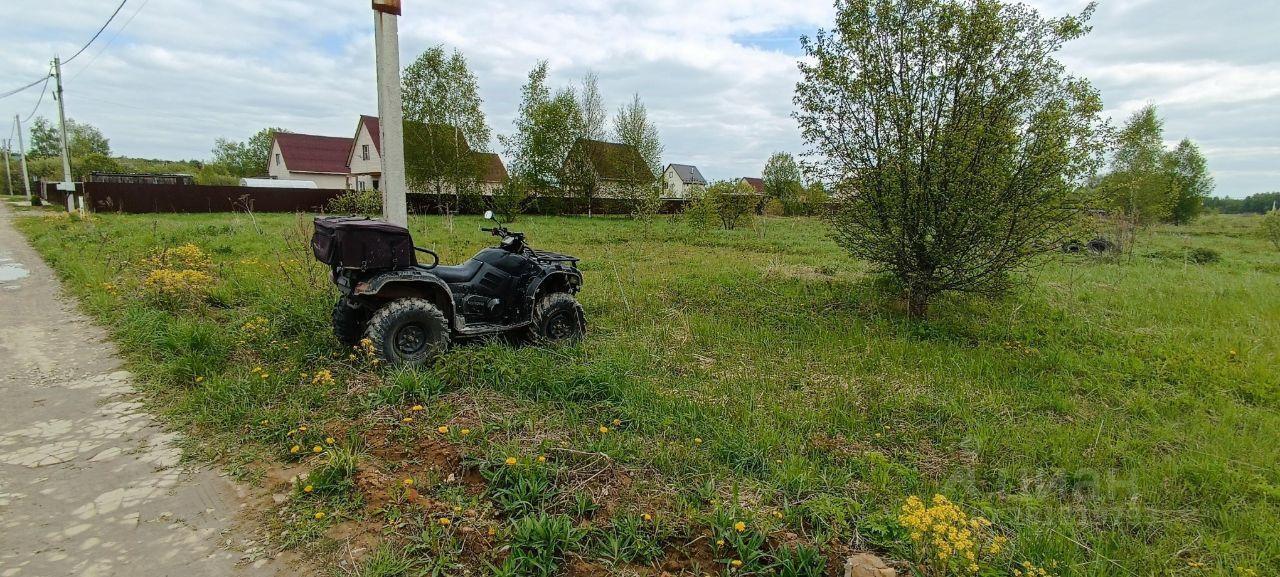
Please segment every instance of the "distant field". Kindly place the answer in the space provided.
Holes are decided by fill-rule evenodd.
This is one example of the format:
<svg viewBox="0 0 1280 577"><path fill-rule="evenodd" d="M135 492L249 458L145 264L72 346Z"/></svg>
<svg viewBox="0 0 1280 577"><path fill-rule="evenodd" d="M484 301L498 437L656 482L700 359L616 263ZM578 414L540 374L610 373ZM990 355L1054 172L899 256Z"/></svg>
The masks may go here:
<svg viewBox="0 0 1280 577"><path fill-rule="evenodd" d="M1132 257L1110 262L1083 255L1056 255L1032 272L1029 286L1002 300L943 298L926 321L906 321L863 263L844 256L817 220L762 218L754 229L700 233L665 219L646 228L626 219L526 217L514 224L534 246L581 256L590 336L579 346L547 349L475 344L456 348L430 372L383 371L338 346L328 332L333 290L305 247L310 220L292 215L99 215L85 221L57 214L16 220L89 311L112 330L161 415L188 434L190 453L267 484L283 462L293 470L315 470L312 493L301 484L269 520L280 546L305 548L341 564L338 537L358 533L373 554L358 562L364 575L414 574L420 570L503 574L527 556L573 574L662 572L804 575L815 549L835 575L848 552L870 550L896 562L902 575L921 555L898 514L907 497L943 494L970 514L986 516L1009 545L982 562L981 574L1010 575L1025 561L1060 575L1276 575L1280 569L1280 253L1255 235L1258 217L1210 216L1189 227L1158 229L1142 238ZM204 305L161 306L142 289L145 258L187 242L211 255L213 288ZM414 238L452 264L489 243L476 218L413 217ZM1219 251L1221 262L1197 264L1187 255L1196 247Z"/></svg>

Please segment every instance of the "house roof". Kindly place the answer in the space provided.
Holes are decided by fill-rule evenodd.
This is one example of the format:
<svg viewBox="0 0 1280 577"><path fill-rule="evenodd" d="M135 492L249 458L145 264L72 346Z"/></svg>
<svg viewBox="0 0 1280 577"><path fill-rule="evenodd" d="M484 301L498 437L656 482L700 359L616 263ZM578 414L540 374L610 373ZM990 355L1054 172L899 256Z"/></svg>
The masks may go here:
<svg viewBox="0 0 1280 577"><path fill-rule="evenodd" d="M674 171L684 184L692 184L705 185L708 183L696 166L677 164L672 163L668 167Z"/></svg>
<svg viewBox="0 0 1280 577"><path fill-rule="evenodd" d="M507 179L508 175L507 171L499 155L495 153L472 152L477 158L480 171L480 182L487 183L499 183L503 182Z"/></svg>
<svg viewBox="0 0 1280 577"><path fill-rule="evenodd" d="M742 177L741 180L752 186L757 194L765 194L765 189L764 182L761 178L749 177Z"/></svg>
<svg viewBox="0 0 1280 577"><path fill-rule="evenodd" d="M347 165L352 139L343 137L334 137L280 132L275 134L275 141L289 171L296 172L347 174Z"/></svg>
<svg viewBox="0 0 1280 577"><path fill-rule="evenodd" d="M576 158L585 158L594 170L597 177L602 180L626 180L637 179L646 182L654 180L654 176L649 170L643 158L635 147L627 144L606 142L582 138L578 138L565 161Z"/></svg>

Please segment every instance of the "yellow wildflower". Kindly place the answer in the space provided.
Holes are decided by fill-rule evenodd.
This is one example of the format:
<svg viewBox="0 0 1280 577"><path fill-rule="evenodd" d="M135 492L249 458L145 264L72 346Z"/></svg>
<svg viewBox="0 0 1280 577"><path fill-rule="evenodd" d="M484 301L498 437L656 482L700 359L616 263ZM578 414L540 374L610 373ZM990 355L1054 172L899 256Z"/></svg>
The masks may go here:
<svg viewBox="0 0 1280 577"><path fill-rule="evenodd" d="M509 465L513 465L517 464L517 458L513 456L512 456L505 458L505 464Z"/></svg>
<svg viewBox="0 0 1280 577"><path fill-rule="evenodd" d="M739 521L734 524L734 529L738 532L742 532L746 530L746 525L744 521Z"/></svg>
<svg viewBox="0 0 1280 577"><path fill-rule="evenodd" d="M305 493L312 493L314 489L312 485L306 485L303 489L304 494Z"/></svg>
<svg viewBox="0 0 1280 577"><path fill-rule="evenodd" d="M314 514L314 518L318 520L323 518L327 515L322 511L318 511Z"/></svg>

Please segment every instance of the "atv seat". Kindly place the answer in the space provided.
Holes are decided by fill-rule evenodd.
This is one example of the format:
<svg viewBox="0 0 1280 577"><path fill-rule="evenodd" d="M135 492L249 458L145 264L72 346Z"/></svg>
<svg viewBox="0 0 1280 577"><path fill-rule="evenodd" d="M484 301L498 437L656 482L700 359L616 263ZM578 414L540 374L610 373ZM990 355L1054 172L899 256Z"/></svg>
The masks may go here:
<svg viewBox="0 0 1280 577"><path fill-rule="evenodd" d="M472 259L460 265L452 266L439 265L429 270L442 280L449 284L469 282L482 267L484 263L478 260Z"/></svg>

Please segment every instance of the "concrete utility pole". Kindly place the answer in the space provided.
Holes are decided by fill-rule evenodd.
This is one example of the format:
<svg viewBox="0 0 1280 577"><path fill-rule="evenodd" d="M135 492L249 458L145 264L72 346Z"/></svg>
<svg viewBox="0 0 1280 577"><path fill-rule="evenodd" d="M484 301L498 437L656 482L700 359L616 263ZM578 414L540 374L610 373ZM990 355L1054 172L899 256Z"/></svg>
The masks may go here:
<svg viewBox="0 0 1280 577"><path fill-rule="evenodd" d="M25 145L23 139L23 130L19 114L15 114L15 122L17 125L18 140L20 155L20 161L25 192L28 204L32 204L32 197L30 189L30 182L27 165L25 151Z"/></svg>
<svg viewBox="0 0 1280 577"><path fill-rule="evenodd" d="M63 93L60 58L55 56L53 61L56 83L55 97L58 106L60 133L60 141L62 154L63 182L59 184L58 188L66 193L67 209L69 213L75 209L74 183L72 179L68 149L68 139L63 98Z"/></svg>
<svg viewBox="0 0 1280 577"><path fill-rule="evenodd" d="M404 158L402 102L398 42L398 18L401 13L400 0L372 0L372 6L375 13L375 44L380 127L382 172L380 182L383 198L384 220L396 225L407 226L407 188Z"/></svg>
<svg viewBox="0 0 1280 577"><path fill-rule="evenodd" d="M10 142L6 139L3 149L5 165L5 184L6 194L12 196L13 194L11 179L10 164Z"/></svg>

